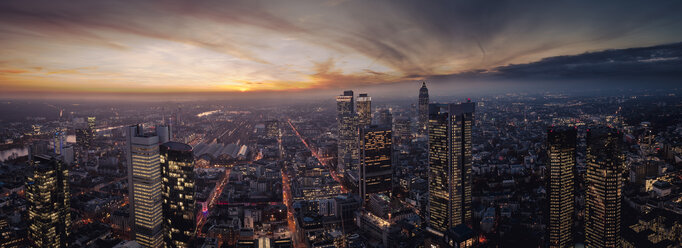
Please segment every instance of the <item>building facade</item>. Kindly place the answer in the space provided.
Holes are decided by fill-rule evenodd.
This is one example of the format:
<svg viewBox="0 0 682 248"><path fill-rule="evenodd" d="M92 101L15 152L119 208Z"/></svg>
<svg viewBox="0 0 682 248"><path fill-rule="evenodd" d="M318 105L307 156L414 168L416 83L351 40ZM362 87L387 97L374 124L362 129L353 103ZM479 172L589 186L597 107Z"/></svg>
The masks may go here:
<svg viewBox="0 0 682 248"><path fill-rule="evenodd" d="M379 193L390 196L392 188L392 177L393 173L392 166L392 132L390 127L382 126L368 126L361 129L360 160L359 186L360 196L365 204L368 200L370 195Z"/></svg>
<svg viewBox="0 0 682 248"><path fill-rule="evenodd" d="M127 134L127 140L129 204L133 226L132 231L136 241L145 247L160 247L163 245L162 229L162 182L161 169L159 155L159 142L167 142L159 137L170 137L170 134L144 133L142 126L136 125L128 127ZM168 130L167 128L157 128L156 132L164 132Z"/></svg>
<svg viewBox="0 0 682 248"><path fill-rule="evenodd" d="M336 97L337 105L338 137L337 170L341 173L348 171L354 171L355 164L354 161L357 162L357 141L358 143L357 134L357 117L355 112L354 103L353 91L344 91L344 94Z"/></svg>
<svg viewBox="0 0 682 248"><path fill-rule="evenodd" d="M357 107L358 125L361 127L368 126L366 125L371 125L372 118L371 97L370 97L365 93L361 94L359 94L359 96L357 100Z"/></svg>
<svg viewBox="0 0 682 248"><path fill-rule="evenodd" d="M586 162L587 166L586 181L585 239L587 247L621 247L621 205L623 181L622 172L624 157L622 150L622 133L615 129L604 127L587 129L587 153Z"/></svg>
<svg viewBox="0 0 682 248"><path fill-rule="evenodd" d="M563 248L573 244L573 228L572 230L574 211L574 172L576 164L576 151L577 129L569 127L552 127L548 130L547 137L548 169L547 172L548 214L548 223L547 230L549 247L556 247Z"/></svg>
<svg viewBox="0 0 682 248"><path fill-rule="evenodd" d="M33 171L33 175L27 179L26 186L26 198L28 202L28 216L29 220L28 235L31 247L67 247L71 228L70 205L70 194L68 180L68 169L62 162L53 157L46 155L37 155L30 158L29 165Z"/></svg>
<svg viewBox="0 0 682 248"><path fill-rule="evenodd" d="M164 240L167 247L193 247L193 243L196 233L196 192L194 166L194 160L192 147L186 144L175 142L168 142L160 145L160 159L162 170L163 180L163 205L164 227Z"/></svg>
<svg viewBox="0 0 682 248"><path fill-rule="evenodd" d="M430 229L442 234L449 228L461 224L472 225L472 176L472 127L474 120L474 103L468 102L457 104L429 104L429 123L428 130L429 142L429 217L428 224Z"/></svg>

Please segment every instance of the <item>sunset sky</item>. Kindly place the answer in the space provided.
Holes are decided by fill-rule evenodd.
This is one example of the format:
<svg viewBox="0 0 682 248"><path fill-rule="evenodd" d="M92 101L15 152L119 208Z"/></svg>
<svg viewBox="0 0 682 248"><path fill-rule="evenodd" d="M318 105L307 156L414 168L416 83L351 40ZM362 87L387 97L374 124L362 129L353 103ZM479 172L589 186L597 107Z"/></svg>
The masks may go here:
<svg viewBox="0 0 682 248"><path fill-rule="evenodd" d="M344 0L278 1L60 1L0 0L0 89L1 93L26 92L40 93L65 92L125 93L132 92L238 92L328 90L373 85L386 85L477 73L492 73L509 66L536 62L548 57L582 54L588 52L676 43L682 41L682 1L377 1ZM636 59L643 63L678 60L677 55ZM458 84L457 76L447 82Z"/></svg>

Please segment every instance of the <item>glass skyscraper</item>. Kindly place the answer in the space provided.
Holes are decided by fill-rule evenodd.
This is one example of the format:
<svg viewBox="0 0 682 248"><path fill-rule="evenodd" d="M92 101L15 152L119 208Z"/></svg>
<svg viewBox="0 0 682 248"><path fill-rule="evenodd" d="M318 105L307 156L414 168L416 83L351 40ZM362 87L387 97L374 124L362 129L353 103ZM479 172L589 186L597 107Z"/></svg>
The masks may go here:
<svg viewBox="0 0 682 248"><path fill-rule="evenodd" d="M570 127L551 127L547 133L547 153L549 161L547 173L548 219L549 220L547 228L549 247L567 247L573 244L573 230L572 230L574 210L574 171L576 163L576 151L577 129Z"/></svg>
<svg viewBox="0 0 682 248"><path fill-rule="evenodd" d="M429 123L428 127L429 147L429 215L428 224L430 229L442 234L449 228L461 224L472 225L472 179L471 175L472 167L472 127L474 120L474 112L475 104L471 102L456 104L429 104Z"/></svg>
<svg viewBox="0 0 682 248"><path fill-rule="evenodd" d="M623 181L622 172L624 157L622 150L622 133L615 129L604 127L587 129L587 154L586 161L587 165L586 184L587 188L586 192L585 231L585 239L587 247L621 247L621 205Z"/></svg>
<svg viewBox="0 0 682 248"><path fill-rule="evenodd" d="M390 196L392 188L392 132L390 127L386 126L367 126L361 129L360 158L359 188L361 197L365 203L369 198L369 195L379 193Z"/></svg>
<svg viewBox="0 0 682 248"><path fill-rule="evenodd" d="M358 123L360 127L363 127L371 124L372 119L371 98L365 93L363 94L359 94L357 101L357 109Z"/></svg>
<svg viewBox="0 0 682 248"><path fill-rule="evenodd" d="M196 192L194 168L194 160L192 147L186 144L175 142L168 142L160 145L160 159L162 170L163 180L163 205L164 227L164 240L167 247L194 247L192 243L196 234L196 210L195 206L196 202Z"/></svg>
<svg viewBox="0 0 682 248"><path fill-rule="evenodd" d="M336 97L337 106L338 136L338 157L337 170L341 173L348 171L355 171L355 163L358 159L357 154L358 133L357 117L355 113L353 91L344 91L344 94Z"/></svg>
<svg viewBox="0 0 682 248"><path fill-rule="evenodd" d="M45 155L37 155L35 156L30 156L29 165L33 172L33 175L27 179L25 192L28 203L28 219L29 217L28 236L32 247L68 247L68 239L71 229L70 202L70 195L68 179L68 169L64 163L51 156Z"/></svg>

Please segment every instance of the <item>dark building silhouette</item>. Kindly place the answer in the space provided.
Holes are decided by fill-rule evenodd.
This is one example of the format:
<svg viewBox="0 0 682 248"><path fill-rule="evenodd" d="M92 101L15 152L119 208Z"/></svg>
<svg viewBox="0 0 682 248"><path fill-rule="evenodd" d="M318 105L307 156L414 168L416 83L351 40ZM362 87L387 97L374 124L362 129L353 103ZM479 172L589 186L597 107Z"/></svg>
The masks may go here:
<svg viewBox="0 0 682 248"><path fill-rule="evenodd" d="M163 183L163 193L164 241L167 247L193 247L193 243L196 233L196 210L195 206L196 202L196 190L194 168L194 160L192 147L186 144L175 142L168 142L160 145L160 160L162 169Z"/></svg>
<svg viewBox="0 0 682 248"><path fill-rule="evenodd" d="M429 144L429 216L428 225L430 229L442 234L449 228L461 224L472 225L472 179L471 175L472 167L472 127L474 120L474 103L468 102L457 104L429 104L429 124L428 128Z"/></svg>
<svg viewBox="0 0 682 248"><path fill-rule="evenodd" d="M428 128L429 108L429 97L428 90L425 84L425 82L423 82L422 86L419 91L418 110L418 118L419 132L422 133L426 133L426 129Z"/></svg>
<svg viewBox="0 0 682 248"><path fill-rule="evenodd" d="M586 162L587 166L586 181L586 206L585 217L586 221L585 230L585 239L587 247L621 247L621 205L623 181L622 172L624 157L622 150L622 133L615 129L604 127L587 129L587 153Z"/></svg>

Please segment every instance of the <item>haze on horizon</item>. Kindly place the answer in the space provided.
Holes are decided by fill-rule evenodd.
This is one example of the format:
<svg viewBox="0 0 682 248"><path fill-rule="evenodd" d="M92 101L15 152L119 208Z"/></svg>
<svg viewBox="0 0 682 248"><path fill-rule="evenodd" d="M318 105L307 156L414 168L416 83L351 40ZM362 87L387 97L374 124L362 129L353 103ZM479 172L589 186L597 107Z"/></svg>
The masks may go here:
<svg viewBox="0 0 682 248"><path fill-rule="evenodd" d="M661 1L654 4L643 1L598 2L574 1L543 2L539 1L376 1L335 0L323 1L52 1L11 1L0 1L0 95L5 97L23 94L35 96L93 94L132 95L155 94L204 94L227 93L234 96L248 97L254 95L278 97L284 92L296 94L334 92L347 88L369 89L380 88L391 93L416 87L416 82L424 80L433 82L445 92L465 92L485 88L499 88L499 82L510 82L505 87L545 84L549 81L579 80L601 84L623 84L618 78L641 78L671 86L682 78L682 31L681 1Z"/></svg>

